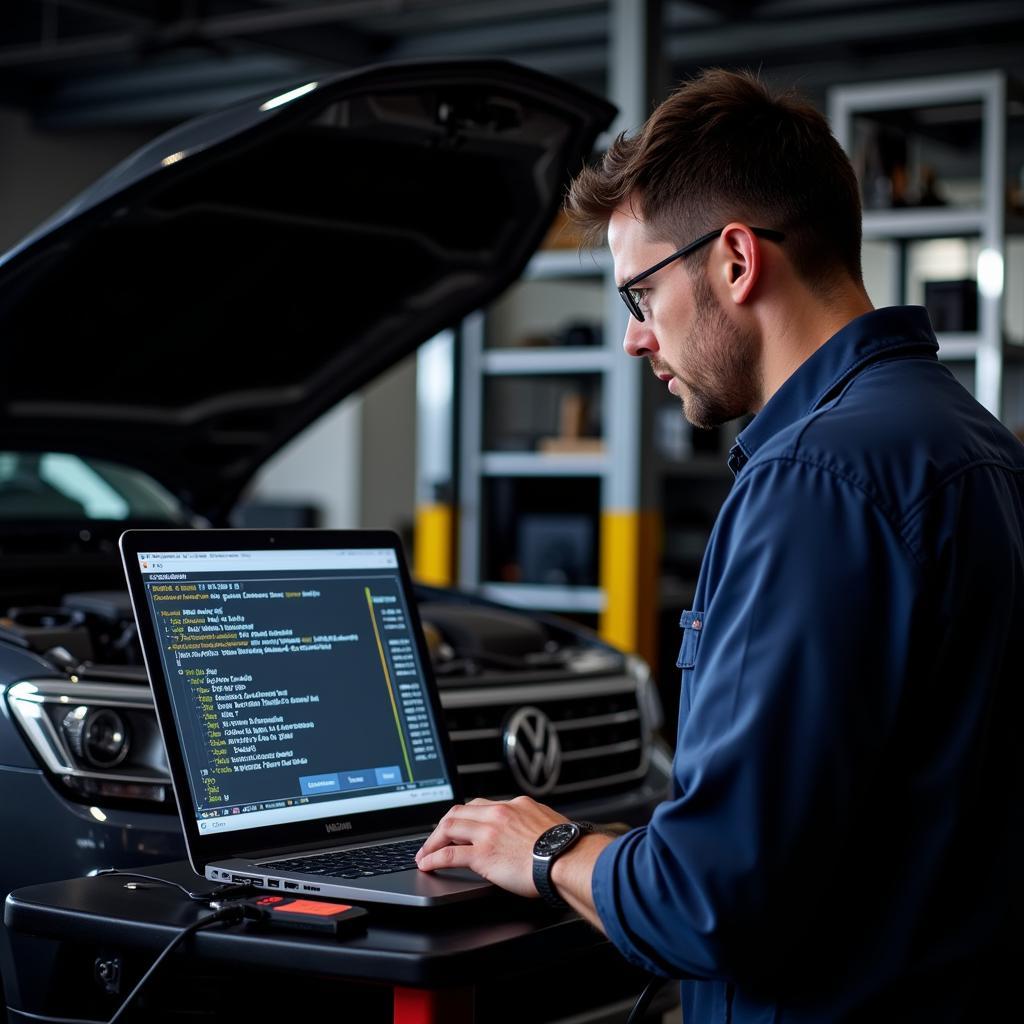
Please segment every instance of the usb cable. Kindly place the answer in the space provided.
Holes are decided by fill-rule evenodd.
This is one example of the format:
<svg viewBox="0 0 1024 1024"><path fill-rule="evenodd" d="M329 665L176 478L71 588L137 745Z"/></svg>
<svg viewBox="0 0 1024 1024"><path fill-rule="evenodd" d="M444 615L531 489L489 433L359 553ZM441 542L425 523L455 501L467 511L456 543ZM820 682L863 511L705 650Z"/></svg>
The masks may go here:
<svg viewBox="0 0 1024 1024"><path fill-rule="evenodd" d="M213 889L202 891L191 890L180 884L167 879L155 876L112 868L95 871L93 877L115 876L168 886L177 889L191 900L195 902L207 903L211 900L248 894L256 891L251 883L220 885ZM135 888L130 883L126 887Z"/></svg>

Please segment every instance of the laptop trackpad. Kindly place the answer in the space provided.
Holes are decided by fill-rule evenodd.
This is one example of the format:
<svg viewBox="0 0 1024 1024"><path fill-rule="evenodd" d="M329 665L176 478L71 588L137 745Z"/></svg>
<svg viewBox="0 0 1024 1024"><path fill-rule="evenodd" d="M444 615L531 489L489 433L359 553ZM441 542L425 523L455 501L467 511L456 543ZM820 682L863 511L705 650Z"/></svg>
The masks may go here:
<svg viewBox="0 0 1024 1024"><path fill-rule="evenodd" d="M357 882L360 888L388 891L400 890L423 896L440 896L452 893L474 891L493 888L492 884L474 872L464 868L452 868L426 872L413 869L372 877L362 878Z"/></svg>

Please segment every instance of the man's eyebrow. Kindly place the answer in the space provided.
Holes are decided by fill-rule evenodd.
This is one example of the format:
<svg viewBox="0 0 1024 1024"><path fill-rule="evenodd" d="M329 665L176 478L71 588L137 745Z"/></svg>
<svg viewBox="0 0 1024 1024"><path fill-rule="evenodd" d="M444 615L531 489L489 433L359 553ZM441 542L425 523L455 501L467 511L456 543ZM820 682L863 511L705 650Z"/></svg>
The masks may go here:
<svg viewBox="0 0 1024 1024"><path fill-rule="evenodd" d="M621 285L615 285L615 288L625 288L628 282L632 281L639 273L643 273L643 270L637 270L637 273L632 273L625 279ZM652 287L646 283L651 279L645 277L644 280L637 283L636 288L647 288Z"/></svg>

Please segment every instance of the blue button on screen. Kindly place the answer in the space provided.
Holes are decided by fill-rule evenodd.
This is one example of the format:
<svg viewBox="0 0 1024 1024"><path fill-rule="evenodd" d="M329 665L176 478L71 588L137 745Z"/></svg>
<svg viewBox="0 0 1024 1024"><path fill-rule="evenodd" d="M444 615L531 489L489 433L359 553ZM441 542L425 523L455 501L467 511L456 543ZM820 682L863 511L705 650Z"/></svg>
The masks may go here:
<svg viewBox="0 0 1024 1024"><path fill-rule="evenodd" d="M301 794L307 796L340 791L341 784L337 774L325 774L300 778Z"/></svg>
<svg viewBox="0 0 1024 1024"><path fill-rule="evenodd" d="M395 785L402 783L402 779L399 767L394 766L379 768L375 769L376 777L376 783L378 786Z"/></svg>
<svg viewBox="0 0 1024 1024"><path fill-rule="evenodd" d="M374 768L300 777L301 791L303 796L353 791L379 787L400 785L403 781L400 768L394 765L381 768Z"/></svg>

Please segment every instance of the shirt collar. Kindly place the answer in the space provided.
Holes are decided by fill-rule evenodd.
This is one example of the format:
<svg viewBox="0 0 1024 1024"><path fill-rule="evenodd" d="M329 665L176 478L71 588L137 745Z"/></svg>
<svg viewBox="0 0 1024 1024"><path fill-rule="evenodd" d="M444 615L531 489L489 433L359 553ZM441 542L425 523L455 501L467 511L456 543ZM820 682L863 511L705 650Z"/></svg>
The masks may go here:
<svg viewBox="0 0 1024 1024"><path fill-rule="evenodd" d="M868 364L891 353L903 352L908 349L924 349L933 354L937 352L938 345L926 311L922 306L900 306L873 310L856 318L842 328L798 367L769 400L746 429L739 434L730 452L728 464L735 476L764 443L783 429L817 409Z"/></svg>

